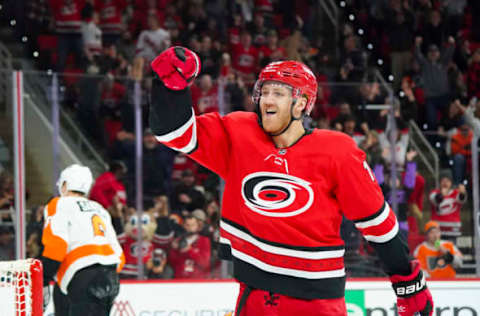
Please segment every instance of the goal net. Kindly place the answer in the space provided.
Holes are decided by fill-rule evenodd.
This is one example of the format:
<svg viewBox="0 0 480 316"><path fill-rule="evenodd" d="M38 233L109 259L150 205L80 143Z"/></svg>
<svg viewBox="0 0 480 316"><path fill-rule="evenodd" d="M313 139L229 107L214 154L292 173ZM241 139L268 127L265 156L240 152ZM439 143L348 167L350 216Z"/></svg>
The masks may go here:
<svg viewBox="0 0 480 316"><path fill-rule="evenodd" d="M0 261L0 296L1 300L0 307L0 315L5 316L41 316L43 312L43 274L41 262L35 259L25 259L27 260L5 261Z"/></svg>

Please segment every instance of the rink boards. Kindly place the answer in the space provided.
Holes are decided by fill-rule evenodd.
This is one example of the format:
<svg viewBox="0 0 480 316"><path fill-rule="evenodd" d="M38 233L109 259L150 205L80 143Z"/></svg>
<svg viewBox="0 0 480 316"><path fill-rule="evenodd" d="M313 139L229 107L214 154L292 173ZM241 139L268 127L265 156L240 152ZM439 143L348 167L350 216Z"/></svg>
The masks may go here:
<svg viewBox="0 0 480 316"><path fill-rule="evenodd" d="M230 281L198 281L194 282L174 281L143 281L122 282L120 293L111 312L111 316L222 316L233 309L238 291L237 283ZM480 316L480 279L464 279L452 281L428 281L435 303L435 316ZM375 279L348 281L346 294L347 306L350 316L397 316L394 294L388 281ZM50 316L52 312L52 304L49 304L46 315Z"/></svg>

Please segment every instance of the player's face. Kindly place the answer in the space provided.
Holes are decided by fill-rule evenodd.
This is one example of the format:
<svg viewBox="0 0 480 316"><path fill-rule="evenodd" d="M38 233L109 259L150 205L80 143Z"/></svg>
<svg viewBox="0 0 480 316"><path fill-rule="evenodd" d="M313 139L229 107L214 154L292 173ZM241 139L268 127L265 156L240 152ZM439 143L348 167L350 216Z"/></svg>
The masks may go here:
<svg viewBox="0 0 480 316"><path fill-rule="evenodd" d="M265 82L261 88L260 107L263 128L267 133L274 134L280 132L289 124L291 117L291 105L293 100L292 95L292 89L287 85L276 82Z"/></svg>

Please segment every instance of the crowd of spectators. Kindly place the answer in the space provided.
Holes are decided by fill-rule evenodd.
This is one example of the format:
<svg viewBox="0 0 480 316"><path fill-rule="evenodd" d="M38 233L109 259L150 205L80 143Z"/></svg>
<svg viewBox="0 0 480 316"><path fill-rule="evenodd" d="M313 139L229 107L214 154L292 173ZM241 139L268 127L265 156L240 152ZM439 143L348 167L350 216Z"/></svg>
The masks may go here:
<svg viewBox="0 0 480 316"><path fill-rule="evenodd" d="M201 74L191 89L196 114L209 112L254 111L251 88L260 69L271 61L289 59L300 60L312 68L319 81L317 103L312 114L310 126L341 131L351 136L364 151L387 199L391 201L395 191L401 231L409 241L412 251L423 239L425 180L416 163L416 152L409 147L408 123L411 119L419 125L442 159L442 168L452 171L450 189L439 188L440 194L430 199L433 207L442 202L443 197L460 191L466 200L471 178L471 127L462 115L466 106L479 117L480 103L476 99L480 94L480 23L474 17L480 14L480 4L474 0L379 0L375 1L351 0L338 2L342 11L339 43L332 43L341 53L337 57L327 49L323 33L314 32L319 21L320 6L316 1L250 0L223 1L219 0L50 0L28 2L22 24L33 39L29 49L40 51L39 68L61 72L61 85L66 89L61 105L71 110L86 133L111 162L109 170L97 178L90 196L111 212L117 233L129 232L125 228L136 215L135 184L134 82L141 81L141 105L146 119L152 75L149 65L156 55L171 45L187 46L199 54L202 66ZM218 236L219 203L218 178L182 154L176 153L158 143L148 128L143 133L143 204L149 219L145 222L156 224L148 241L138 248L145 252L147 275L151 277L206 277L218 275L215 244ZM347 241L347 259L370 252L352 225L344 223L343 235ZM393 106L397 132L394 136L388 109L370 110L371 104ZM377 70L391 82L394 92L391 96L377 77ZM394 179L390 168L392 160L396 162L397 175ZM123 244L130 248L134 240Z"/></svg>

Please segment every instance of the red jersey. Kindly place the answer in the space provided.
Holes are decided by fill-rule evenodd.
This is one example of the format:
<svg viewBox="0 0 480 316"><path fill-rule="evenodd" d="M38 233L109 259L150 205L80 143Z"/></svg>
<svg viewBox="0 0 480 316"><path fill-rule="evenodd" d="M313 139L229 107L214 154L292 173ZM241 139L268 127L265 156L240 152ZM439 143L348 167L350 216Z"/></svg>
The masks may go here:
<svg viewBox="0 0 480 316"><path fill-rule="evenodd" d="M113 199L117 195L122 204L126 205L126 191L124 185L119 181L115 177L112 172L105 172L98 177L95 182L90 192L90 199L99 202L104 208L108 208L112 205Z"/></svg>
<svg viewBox="0 0 480 316"><path fill-rule="evenodd" d="M257 50L253 45L246 49L242 44L238 44L233 46L232 51L232 55L233 67L238 71L246 75L251 74L256 72L258 63L258 54Z"/></svg>
<svg viewBox="0 0 480 316"><path fill-rule="evenodd" d="M279 46L277 48L273 49L266 45L262 46L261 46L259 50L262 57L263 58L271 58L272 62L274 60L283 60L285 59L287 55L286 51L283 47Z"/></svg>
<svg viewBox="0 0 480 316"><path fill-rule="evenodd" d="M120 34L123 30L122 14L127 6L126 0L95 0L95 9L99 12L100 18L100 22L99 26L104 34Z"/></svg>
<svg viewBox="0 0 480 316"><path fill-rule="evenodd" d="M125 264L123 269L120 274L123 276L135 278L138 276L138 257L140 253L139 251L141 250L143 254L142 262L145 264L152 256L153 250L154 248L152 242L144 240L139 247L139 243L134 239L122 232L122 234L118 236L118 240L123 250L125 257Z"/></svg>
<svg viewBox="0 0 480 316"><path fill-rule="evenodd" d="M316 130L303 136L293 146L279 150L259 125L256 113L235 112L222 117L217 113L210 113L195 117L191 109L190 118L168 133L156 137L159 141L172 148L185 153L217 174L225 180L220 228L220 254L233 260L234 277L252 287L301 298L343 298L345 284L344 243L340 236L340 226L343 215L352 220L367 240L376 243L385 243L397 236L398 224L395 216L385 201L380 188L365 160L365 155L346 134L332 131ZM153 125L154 132L161 129Z"/></svg>
<svg viewBox="0 0 480 316"><path fill-rule="evenodd" d="M186 238L188 243L190 244L190 249L183 252L181 250L171 249L169 253L168 260L174 270L176 279L181 278L187 278L191 279L196 278L209 278L210 274L211 247L209 238L198 234Z"/></svg>
<svg viewBox="0 0 480 316"><path fill-rule="evenodd" d="M236 27L233 27L228 29L228 43L232 48L240 43L240 28Z"/></svg>
<svg viewBox="0 0 480 316"><path fill-rule="evenodd" d="M82 24L81 11L85 4L85 0L49 0L49 2L55 22L55 28L57 33L80 33Z"/></svg>
<svg viewBox="0 0 480 316"><path fill-rule="evenodd" d="M456 189L450 190L447 195L443 197L442 201L438 205L435 196L441 193L439 189L435 189L431 191L429 196L432 207L431 220L438 222L442 235L447 236L461 236L461 220L460 213L462 205L466 200L466 195L462 200L460 197L460 192Z"/></svg>
<svg viewBox="0 0 480 316"><path fill-rule="evenodd" d="M211 112L219 112L218 101L218 86L214 85L212 88L205 92L195 85L191 87L192 96L192 100L196 113L201 114Z"/></svg>

